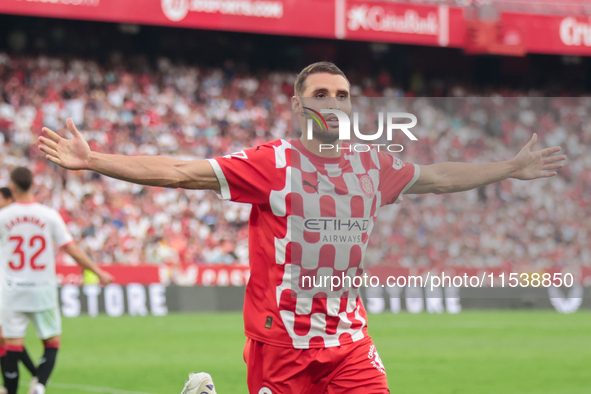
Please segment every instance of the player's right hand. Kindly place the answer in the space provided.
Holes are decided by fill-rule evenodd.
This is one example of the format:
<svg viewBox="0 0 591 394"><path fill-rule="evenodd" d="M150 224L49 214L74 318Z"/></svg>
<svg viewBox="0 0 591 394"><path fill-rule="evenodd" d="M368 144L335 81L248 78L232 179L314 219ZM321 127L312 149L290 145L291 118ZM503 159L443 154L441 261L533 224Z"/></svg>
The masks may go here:
<svg viewBox="0 0 591 394"><path fill-rule="evenodd" d="M101 270L98 274L99 281L101 285L105 286L111 283L114 279L112 275L106 272Z"/></svg>
<svg viewBox="0 0 591 394"><path fill-rule="evenodd" d="M61 137L56 133L45 126L42 130L47 137L40 136L38 140L40 141L39 149L45 153L47 159L67 169L75 170L84 169L89 169L89 160L91 152L88 144L80 132L76 128L72 119L70 117L67 121L67 126L73 137L72 139L66 139Z"/></svg>

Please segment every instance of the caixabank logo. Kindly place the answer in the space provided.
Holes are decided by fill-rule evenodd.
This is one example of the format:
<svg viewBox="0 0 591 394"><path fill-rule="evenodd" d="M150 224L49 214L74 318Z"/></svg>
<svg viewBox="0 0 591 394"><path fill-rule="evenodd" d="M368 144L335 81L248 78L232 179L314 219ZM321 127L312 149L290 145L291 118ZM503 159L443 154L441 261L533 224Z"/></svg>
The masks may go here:
<svg viewBox="0 0 591 394"><path fill-rule="evenodd" d="M374 6L370 7L364 5L351 8L348 13L348 28L353 31L361 29L365 30L398 33L429 35L439 35L439 21L436 12L430 12L425 16L420 16L416 10L411 9L407 9L403 15L397 15L391 11L387 12L382 6Z"/></svg>
<svg viewBox="0 0 591 394"><path fill-rule="evenodd" d="M417 119L415 115L403 112L382 112L378 113L377 125L378 129L374 134L364 134L360 132L360 114L357 112L353 112L353 123L345 112L335 109L322 109L318 111L308 107L304 107L304 114L309 116L306 123L306 139L312 140L314 133L314 124L322 130L327 131L338 122L338 140L347 142L352 140L351 130L356 138L363 141L376 141L382 138L385 129L387 141L392 142L395 131L402 131L409 140L416 141L419 139L409 130L417 124ZM354 143L350 148L356 152L364 152L369 151L372 147L380 151L387 151L393 153L401 152L404 148L401 144L371 143L372 144ZM334 149L341 149L339 145L329 144L319 144L319 151ZM410 120L410 122L399 123L400 120Z"/></svg>

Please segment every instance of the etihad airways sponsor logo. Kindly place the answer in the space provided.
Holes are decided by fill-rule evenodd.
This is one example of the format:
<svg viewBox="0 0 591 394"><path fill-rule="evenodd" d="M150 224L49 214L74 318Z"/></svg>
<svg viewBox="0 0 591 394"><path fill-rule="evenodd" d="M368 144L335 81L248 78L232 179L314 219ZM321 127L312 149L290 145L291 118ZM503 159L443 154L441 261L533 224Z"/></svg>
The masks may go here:
<svg viewBox="0 0 591 394"><path fill-rule="evenodd" d="M363 244L363 239L362 234L367 232L370 224L369 219L355 218L309 218L304 221L304 229L307 231L320 234L320 242L330 244Z"/></svg>
<svg viewBox="0 0 591 394"><path fill-rule="evenodd" d="M398 15L392 12L388 12L381 6L371 6L364 5L351 8L348 12L348 28L354 32L360 29L377 31L401 33L431 35L439 35L439 24L436 12L429 12L426 17L421 17L416 10L408 9L402 14Z"/></svg>
<svg viewBox="0 0 591 394"><path fill-rule="evenodd" d="M559 32L562 43L568 46L591 46L591 18L587 23L578 21L576 17L566 17L561 21Z"/></svg>
<svg viewBox="0 0 591 394"><path fill-rule="evenodd" d="M355 231L367 231L370 222L368 219L354 218L309 218L304 221L304 226L305 230L313 232L330 231L344 232Z"/></svg>
<svg viewBox="0 0 591 394"><path fill-rule="evenodd" d="M95 6L93 7L99 6L100 2L100 0L17 0L20 1L32 2L43 3L57 4L70 5L78 6L82 5L89 6Z"/></svg>
<svg viewBox="0 0 591 394"><path fill-rule="evenodd" d="M221 13L219 14L280 19L283 15L283 3L279 1L236 0L161 0L161 4L163 12L167 18L173 21L179 21L185 18L189 12Z"/></svg>

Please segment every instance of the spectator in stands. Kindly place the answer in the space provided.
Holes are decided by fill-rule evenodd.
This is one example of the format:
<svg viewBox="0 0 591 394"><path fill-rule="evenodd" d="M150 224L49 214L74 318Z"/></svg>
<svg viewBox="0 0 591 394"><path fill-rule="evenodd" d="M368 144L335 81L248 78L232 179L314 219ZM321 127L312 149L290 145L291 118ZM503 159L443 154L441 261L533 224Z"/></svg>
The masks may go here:
<svg viewBox="0 0 591 394"><path fill-rule="evenodd" d="M0 160L0 183L6 183L11 167L25 164L36 170L38 200L59 210L74 235L95 261L105 264L166 264L177 268L192 264L247 264L247 234L248 206L220 201L210 192L146 188L109 179L87 172L65 172L40 157L33 145L43 124L56 129L72 116L95 150L124 154L164 154L184 159L218 156L241 150L244 142L256 144L289 136L291 91L285 89L293 83L294 74L285 72L258 76L238 71L229 62L224 70L176 65L162 58L154 71L145 63L136 74L119 67L109 68L90 60L0 55ZM591 144L591 102L565 98L547 99L520 97L524 92L492 91L481 101L452 98L399 98L404 94L384 72L376 80L366 79L350 90L395 98L401 110L416 113L422 123L414 129L421 144L405 144L402 159L420 164L444 161L487 161L505 159L535 131L546 146L563 145L571 163L555 178L529 185L511 179L497 185L455 195L413 196L413 203L390 207L379 219L366 264L387 264L406 267L436 266L498 267L509 264L538 269L569 264L591 265L591 161L588 154ZM455 97L483 94L463 85L442 86L442 82L432 83L418 76L412 81L418 92L429 97L447 92Z"/></svg>

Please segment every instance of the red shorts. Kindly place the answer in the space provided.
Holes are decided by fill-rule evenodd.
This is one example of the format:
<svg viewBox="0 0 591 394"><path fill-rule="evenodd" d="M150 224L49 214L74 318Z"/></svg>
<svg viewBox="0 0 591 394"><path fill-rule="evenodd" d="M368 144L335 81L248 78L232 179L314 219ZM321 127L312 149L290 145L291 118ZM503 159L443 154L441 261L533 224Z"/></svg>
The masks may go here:
<svg viewBox="0 0 591 394"><path fill-rule="evenodd" d="M389 394L384 366L370 337L359 342L337 347L313 349L298 349L279 347L248 339L244 349L244 358L247 365L247 383L250 394Z"/></svg>

